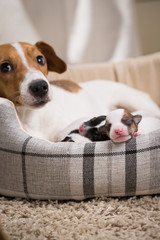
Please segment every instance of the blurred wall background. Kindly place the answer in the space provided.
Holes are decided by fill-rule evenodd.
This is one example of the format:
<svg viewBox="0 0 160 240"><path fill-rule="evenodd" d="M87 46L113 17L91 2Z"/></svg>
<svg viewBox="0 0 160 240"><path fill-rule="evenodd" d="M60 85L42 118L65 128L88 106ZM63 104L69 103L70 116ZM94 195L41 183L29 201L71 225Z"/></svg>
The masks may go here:
<svg viewBox="0 0 160 240"><path fill-rule="evenodd" d="M137 25L139 38L141 47L142 54L149 54L155 52L160 51L160 0L136 0L135 4L136 10Z"/></svg>
<svg viewBox="0 0 160 240"><path fill-rule="evenodd" d="M33 43L40 40L46 41L54 47L58 55L69 63L103 62L106 61L119 61L127 58L155 52L160 50L160 30L159 26L160 20L160 0L71 0L0 0L0 44L9 42L22 41Z"/></svg>

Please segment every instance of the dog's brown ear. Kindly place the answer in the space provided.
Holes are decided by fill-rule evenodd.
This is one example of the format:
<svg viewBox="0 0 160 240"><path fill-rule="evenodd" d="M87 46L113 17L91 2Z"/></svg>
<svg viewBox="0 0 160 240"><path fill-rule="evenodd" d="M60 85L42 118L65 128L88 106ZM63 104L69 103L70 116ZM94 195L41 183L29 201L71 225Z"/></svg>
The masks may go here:
<svg viewBox="0 0 160 240"><path fill-rule="evenodd" d="M54 72L62 73L66 71L67 67L66 63L61 59L57 56L54 50L51 46L44 42L40 41L35 44L35 45L38 49L45 57L47 62L49 72L50 71L56 71Z"/></svg>

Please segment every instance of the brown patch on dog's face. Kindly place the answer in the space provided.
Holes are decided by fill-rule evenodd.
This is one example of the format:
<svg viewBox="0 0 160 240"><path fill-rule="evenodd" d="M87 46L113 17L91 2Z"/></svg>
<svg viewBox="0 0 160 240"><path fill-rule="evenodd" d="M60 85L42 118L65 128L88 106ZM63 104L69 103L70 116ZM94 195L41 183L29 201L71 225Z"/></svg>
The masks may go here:
<svg viewBox="0 0 160 240"><path fill-rule="evenodd" d="M141 120L142 116L141 118L141 115L136 115L134 116L126 110L124 110L124 114L122 119L121 122L128 127L128 130L131 135L132 135L136 132L138 131L138 124Z"/></svg>
<svg viewBox="0 0 160 240"><path fill-rule="evenodd" d="M44 74L45 77L47 77L48 71L47 61L45 57L41 51L35 46L37 45L33 45L28 43L20 42L20 43L22 47L26 58L28 63L29 67L40 71Z"/></svg>
<svg viewBox="0 0 160 240"><path fill-rule="evenodd" d="M8 44L3 44L5 45L0 45L0 97L2 97L6 98L10 100L16 104L17 102L21 102L20 91L20 85L23 80L25 75L27 71L27 69L22 62L21 59L16 50L12 45Z"/></svg>
<svg viewBox="0 0 160 240"><path fill-rule="evenodd" d="M105 129L108 136L110 136L110 131L112 124L107 120L106 119L105 125Z"/></svg>

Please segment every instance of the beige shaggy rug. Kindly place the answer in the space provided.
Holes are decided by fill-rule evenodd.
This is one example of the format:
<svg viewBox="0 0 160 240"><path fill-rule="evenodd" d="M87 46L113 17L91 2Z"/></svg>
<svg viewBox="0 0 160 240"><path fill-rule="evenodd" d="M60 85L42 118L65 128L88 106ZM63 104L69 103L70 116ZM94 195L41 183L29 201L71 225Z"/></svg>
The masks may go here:
<svg viewBox="0 0 160 240"><path fill-rule="evenodd" d="M50 201L29 201L21 199L9 199L1 197L0 200L0 212L2 225L8 232L12 240L43 240L47 239L52 240L108 240L141 239L145 240L156 239L156 240L160 239L160 196L143 196L145 197L121 198L102 198L89 200L78 202L70 201L66 202Z"/></svg>

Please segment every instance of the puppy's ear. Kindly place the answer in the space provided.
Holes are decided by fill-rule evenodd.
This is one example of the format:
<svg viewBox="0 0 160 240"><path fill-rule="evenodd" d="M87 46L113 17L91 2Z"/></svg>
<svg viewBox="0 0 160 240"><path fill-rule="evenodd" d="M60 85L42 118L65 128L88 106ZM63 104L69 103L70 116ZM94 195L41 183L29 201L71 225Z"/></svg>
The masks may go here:
<svg viewBox="0 0 160 240"><path fill-rule="evenodd" d="M133 118L136 124L138 125L140 122L142 118L142 116L140 115L134 115Z"/></svg>
<svg viewBox="0 0 160 240"><path fill-rule="evenodd" d="M61 59L57 56L53 48L49 45L44 42L40 41L35 44L35 45L38 49L45 57L47 62L48 70L51 71L56 71L54 72L62 73L66 71L67 67L66 63Z"/></svg>

